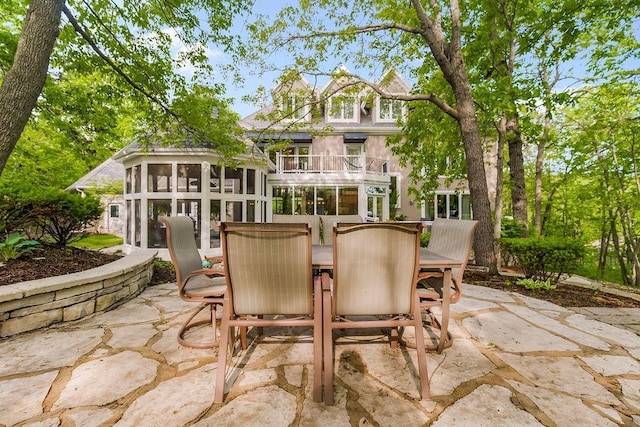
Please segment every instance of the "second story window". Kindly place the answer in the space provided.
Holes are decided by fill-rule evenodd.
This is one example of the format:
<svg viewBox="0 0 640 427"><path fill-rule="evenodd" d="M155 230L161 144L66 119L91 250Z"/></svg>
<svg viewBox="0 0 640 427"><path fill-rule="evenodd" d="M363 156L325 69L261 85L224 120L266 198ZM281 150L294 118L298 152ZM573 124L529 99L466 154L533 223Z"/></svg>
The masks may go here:
<svg viewBox="0 0 640 427"><path fill-rule="evenodd" d="M308 106L305 102L305 98L299 95L286 93L281 95L281 111L283 115L283 120L305 120L307 114Z"/></svg>
<svg viewBox="0 0 640 427"><path fill-rule="evenodd" d="M356 122L358 121L357 112L357 104L355 96L348 96L340 95L338 96L334 96L329 99L328 116L329 121L335 121Z"/></svg>
<svg viewBox="0 0 640 427"><path fill-rule="evenodd" d="M394 122L398 120L403 114L404 107L402 101L393 99L378 98L378 115L377 120L383 122Z"/></svg>

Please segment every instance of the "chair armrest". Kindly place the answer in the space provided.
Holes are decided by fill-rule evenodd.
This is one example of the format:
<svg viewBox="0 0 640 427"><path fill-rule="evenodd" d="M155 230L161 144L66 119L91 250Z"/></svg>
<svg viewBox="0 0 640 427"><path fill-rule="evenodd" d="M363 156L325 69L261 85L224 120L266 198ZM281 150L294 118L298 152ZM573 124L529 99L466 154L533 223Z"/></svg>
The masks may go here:
<svg viewBox="0 0 640 427"><path fill-rule="evenodd" d="M225 275L224 269L220 268L203 268L205 269L201 269L195 270L191 273L185 278L184 283L186 283L187 282L189 278L200 275L204 275L212 277L224 277Z"/></svg>
<svg viewBox="0 0 640 427"><path fill-rule="evenodd" d="M204 258L211 263L212 266L220 265L221 267L223 264L223 256L205 256Z"/></svg>

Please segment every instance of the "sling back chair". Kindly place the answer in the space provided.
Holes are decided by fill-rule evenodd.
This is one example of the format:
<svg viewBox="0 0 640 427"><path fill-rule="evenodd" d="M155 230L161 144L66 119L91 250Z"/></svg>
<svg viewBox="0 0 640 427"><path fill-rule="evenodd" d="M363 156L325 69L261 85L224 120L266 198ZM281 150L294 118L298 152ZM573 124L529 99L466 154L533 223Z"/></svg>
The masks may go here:
<svg viewBox="0 0 640 427"><path fill-rule="evenodd" d="M312 240L310 224L246 223L221 223L221 232L224 266L227 282L227 290L221 323L221 336L218 360L214 402L223 403L228 344L234 327L248 327L291 326L313 328L314 362L313 397L316 402L322 401L322 304L319 278L314 281L312 263Z"/></svg>
<svg viewBox="0 0 640 427"><path fill-rule="evenodd" d="M333 330L353 328L393 328L414 326L415 330L421 398L429 399L429 389L422 323L419 302L416 292L416 282L419 265L419 240L422 227L420 223L366 223L346 225L336 224L333 234L333 290L327 273L322 274L323 300L324 391L325 404L333 405L333 373L334 365Z"/></svg>
<svg viewBox="0 0 640 427"><path fill-rule="evenodd" d="M440 337L437 344L433 346L427 346L427 350L441 352L446 347L451 347L453 339L448 331L449 315L449 305L459 301L462 294L462 282L465 269L471 253L477 221L473 220L463 220L436 218L433 222L427 250L439 255L462 262L461 267L452 269L451 274L452 287L449 293L450 297L447 301L443 290L444 272L440 270L420 270L418 277L418 286L417 290L423 312L428 316L432 326L440 330ZM441 307L441 322L437 319L432 310L433 307Z"/></svg>
<svg viewBox="0 0 640 427"><path fill-rule="evenodd" d="M210 348L218 346L216 320L216 312L217 306L223 304L223 299L226 289L226 281L224 277L224 272L220 269L210 268L202 269L202 261L195 240L193 220L189 216L169 217L164 216L159 218L166 227L166 239L171 259L175 269L177 284L180 298L185 301L198 303L200 304L181 327L178 334L178 342L186 347L199 348ZM190 329L206 324L211 324L213 328L213 341L203 343L189 341L184 337ZM210 315L207 320L192 321L205 308L209 309Z"/></svg>

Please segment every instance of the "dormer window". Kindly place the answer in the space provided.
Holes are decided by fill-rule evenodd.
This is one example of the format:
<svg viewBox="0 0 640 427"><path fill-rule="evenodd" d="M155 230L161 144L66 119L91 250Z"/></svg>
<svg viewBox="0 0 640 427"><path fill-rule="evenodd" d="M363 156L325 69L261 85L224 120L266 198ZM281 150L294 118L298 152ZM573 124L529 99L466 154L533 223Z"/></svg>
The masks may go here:
<svg viewBox="0 0 640 427"><path fill-rule="evenodd" d="M394 99L381 98L379 96L377 99L377 113L377 121L382 122L395 122L404 115L405 107L402 101Z"/></svg>
<svg viewBox="0 0 640 427"><path fill-rule="evenodd" d="M328 121L339 122L358 122L358 117L357 100L355 96L336 95L329 98L328 117Z"/></svg>
<svg viewBox="0 0 640 427"><path fill-rule="evenodd" d="M283 115L283 120L306 120L309 109L309 105L305 102L305 98L300 95L286 93L281 95L281 111Z"/></svg>

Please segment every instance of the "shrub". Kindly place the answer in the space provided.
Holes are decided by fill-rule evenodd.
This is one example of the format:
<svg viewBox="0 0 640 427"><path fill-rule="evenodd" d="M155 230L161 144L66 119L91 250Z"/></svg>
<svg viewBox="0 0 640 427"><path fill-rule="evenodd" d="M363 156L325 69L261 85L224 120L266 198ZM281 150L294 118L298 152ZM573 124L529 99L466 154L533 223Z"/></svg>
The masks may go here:
<svg viewBox="0 0 640 427"><path fill-rule="evenodd" d="M0 201L0 223L4 224L0 231L6 235L17 233L25 233L30 239L51 241L57 245L64 246L71 242L80 238L85 227L92 221L99 219L102 212L102 208L99 199L90 196L84 197L78 194L54 188L46 188L23 185L11 186L5 186L0 189L3 195Z"/></svg>
<svg viewBox="0 0 640 427"><path fill-rule="evenodd" d="M502 250L512 256L523 270L526 277L542 281L550 279L551 283L556 283L562 274L573 272L585 253L585 248L582 242L574 240L558 238L547 238L535 237L533 238L511 238L501 239Z"/></svg>
<svg viewBox="0 0 640 427"><path fill-rule="evenodd" d="M51 238L56 245L65 246L71 242L79 239L85 235L81 232L93 221L99 219L102 212L102 207L99 199L89 196L84 197L78 194L56 189L49 189L39 193L34 201L34 210L36 214L35 224L43 233Z"/></svg>
<svg viewBox="0 0 640 427"><path fill-rule="evenodd" d="M521 237L526 235L526 230L523 225L512 218L506 217L502 219L501 226L501 234L502 238L516 238Z"/></svg>

